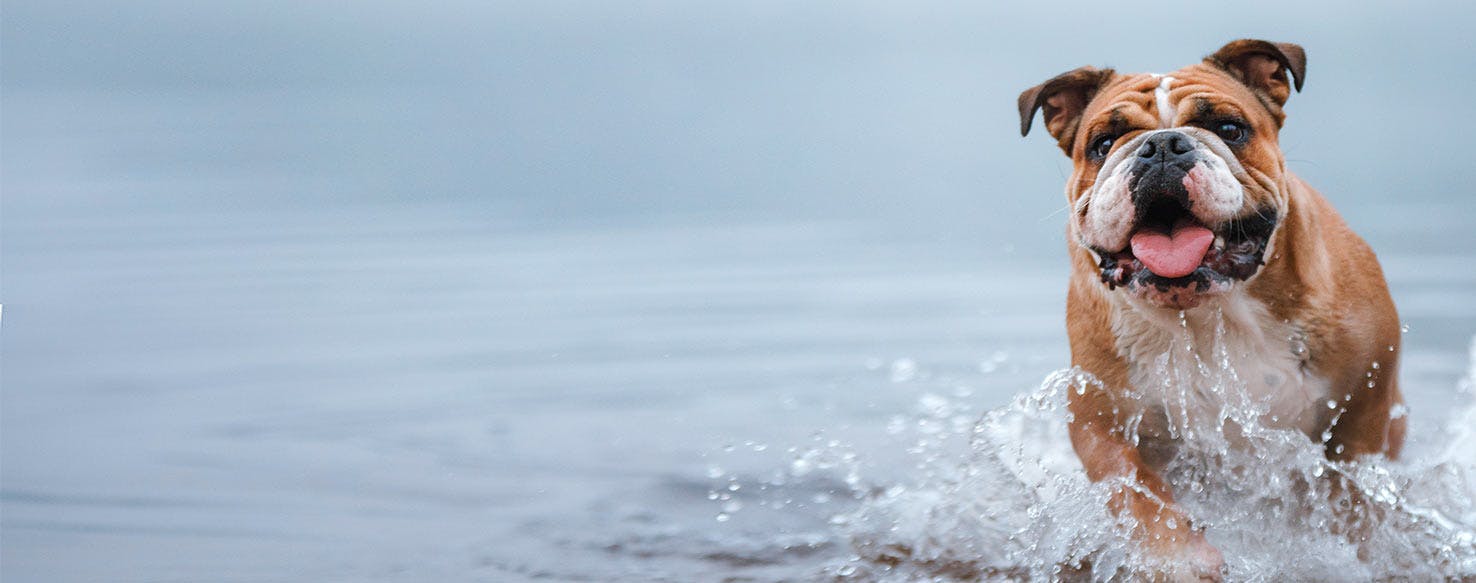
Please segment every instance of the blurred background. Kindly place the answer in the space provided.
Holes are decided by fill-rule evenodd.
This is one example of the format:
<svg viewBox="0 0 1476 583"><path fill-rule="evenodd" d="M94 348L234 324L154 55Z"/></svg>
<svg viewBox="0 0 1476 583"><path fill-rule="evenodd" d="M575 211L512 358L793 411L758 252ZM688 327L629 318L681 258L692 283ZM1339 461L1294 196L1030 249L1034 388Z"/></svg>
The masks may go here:
<svg viewBox="0 0 1476 583"><path fill-rule="evenodd" d="M1323 191L1379 253L1409 331L1403 374L1416 446L1435 439L1476 327L1476 200L1469 146L1476 119L1463 111L1476 89L1473 5L1240 2L1218 4L754 2L243 2L8 0L0 11L0 243L3 247L0 419L0 574L8 581L808 580L849 551L829 525L837 476L795 481L790 496L808 501L774 513L713 500L731 479L790 469L799 444L841 442L867 454L877 485L906 470L907 445L889 437L888 425L938 393L987 410L1069 364L1061 314L1066 272L1062 183L1070 164L1043 133L1020 139L1014 99L1021 90L1082 64L1165 73L1243 36L1300 43L1310 54L1305 92L1292 97L1282 142L1290 168Z"/></svg>

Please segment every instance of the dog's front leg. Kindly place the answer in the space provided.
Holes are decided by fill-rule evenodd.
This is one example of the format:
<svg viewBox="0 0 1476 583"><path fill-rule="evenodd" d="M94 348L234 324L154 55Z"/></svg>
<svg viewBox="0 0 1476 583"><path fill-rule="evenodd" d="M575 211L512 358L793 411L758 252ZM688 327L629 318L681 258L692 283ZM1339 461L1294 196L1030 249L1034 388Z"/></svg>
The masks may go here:
<svg viewBox="0 0 1476 583"><path fill-rule="evenodd" d="M1094 375L1101 384L1068 392L1070 416L1069 432L1073 447L1091 481L1115 480L1120 481L1108 505L1116 516L1131 518L1136 524L1133 537L1151 555L1160 558L1162 574L1173 580L1220 579L1224 561L1221 553L1210 544L1174 501L1173 493L1157 471L1149 464L1124 427L1123 408L1113 406L1117 400L1111 391L1126 389L1128 382L1127 365L1116 352L1108 306L1092 281L1075 277L1068 291L1067 316L1073 364Z"/></svg>
<svg viewBox="0 0 1476 583"><path fill-rule="evenodd" d="M1091 481L1116 480L1120 482L1113 492L1109 503L1110 509L1116 515L1133 519L1135 540L1152 556L1160 560L1163 574L1174 580L1219 579L1224 561L1219 551L1210 545L1184 512L1175 504L1172 492L1156 471L1145 462L1138 448L1131 445L1108 405L1110 398L1105 392L1099 390L1071 396L1072 422L1068 425L1072 444Z"/></svg>

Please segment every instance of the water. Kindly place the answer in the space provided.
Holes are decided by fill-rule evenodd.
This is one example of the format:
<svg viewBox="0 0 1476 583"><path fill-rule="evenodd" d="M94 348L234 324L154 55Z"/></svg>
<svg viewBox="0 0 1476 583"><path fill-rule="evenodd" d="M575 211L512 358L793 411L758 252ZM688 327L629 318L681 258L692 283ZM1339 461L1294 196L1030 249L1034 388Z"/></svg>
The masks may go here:
<svg viewBox="0 0 1476 583"><path fill-rule="evenodd" d="M1094 498L1044 504L1038 481L1087 491L1057 425L1049 405L1064 389L1050 374L1066 362L1060 310L1063 273L1046 263L924 240L905 245L869 225L852 222L526 226L452 206L372 205L253 213L118 208L100 200L97 207L11 206L6 227L4 554L6 575L21 580L187 579L476 580L810 579L854 567L856 576L903 577L1054 564L1084 525L1105 524ZM1382 466L1405 492L1438 497L1448 478L1423 474L1459 448L1470 396L1456 390L1474 317L1464 300L1474 268L1428 278L1420 267L1435 260L1390 247L1382 254L1410 329L1403 376L1412 411L1409 463ZM912 557L890 572L853 559L893 543L968 566L942 572ZM1014 483L979 485L990 450L1017 460L1045 460L1045 468ZM984 545L1023 529L1049 547L1035 555ZM1267 547L1225 546L1239 574L1270 561ZM981 450L973 429L986 411L997 408L994 444ZM978 523L958 507L1000 503L998 523ZM966 558L985 548L999 548L996 565ZM1441 498L1431 506L1458 521L1460 506ZM1446 257L1441 265L1471 266L1472 257ZM1054 527L1022 519L1054 516Z"/></svg>
<svg viewBox="0 0 1476 583"><path fill-rule="evenodd" d="M1085 61L1153 71L1177 66L1265 20L1252 8L1200 28L1154 26L1154 38L1096 58L1143 16L1093 4L1068 12L1089 27L1040 18L1033 7L942 6L928 17L884 7L751 5L718 7L468 6L442 12L363 3L351 11L284 1L203 9L172 3L18 2L6 3L0 178L3 218L3 386L0 392L0 568L6 581L763 581L1032 575L1084 556L1132 568L1131 550L1113 546L1101 506L1065 446L1057 404L1067 388L1060 157L1045 138L1018 139L1012 103L1017 90ZM1368 110L1431 118L1472 91L1467 6L1423 9L1291 7L1272 38L1302 41L1312 54L1307 92L1294 96L1285 139L1291 168L1322 189L1378 252L1408 330L1401 376L1411 415L1407 460L1350 472L1402 494L1370 557L1421 556L1443 540L1459 562L1470 444L1469 343L1476 330L1473 169L1456 155L1476 121L1442 115L1445 132ZM1234 514L1225 499L1260 504L1281 486L1233 496L1209 490L1191 508L1216 523L1234 574L1250 580L1330 567L1242 535L1259 529L1346 560L1348 552L1315 528ZM1303 443L1274 448L1297 473L1321 467ZM1355 579L1409 565L1355 568ZM1371 46L1370 30L1405 35ZM1058 27L1100 31L1061 40Z"/></svg>

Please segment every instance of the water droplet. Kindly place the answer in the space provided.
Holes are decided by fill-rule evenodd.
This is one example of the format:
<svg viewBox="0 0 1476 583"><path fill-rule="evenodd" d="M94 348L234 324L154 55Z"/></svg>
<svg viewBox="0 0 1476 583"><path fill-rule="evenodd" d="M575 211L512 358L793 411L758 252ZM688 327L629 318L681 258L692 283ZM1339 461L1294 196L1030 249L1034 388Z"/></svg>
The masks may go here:
<svg viewBox="0 0 1476 583"><path fill-rule="evenodd" d="M813 468L813 464L806 459L795 459L791 464L791 472L797 476L803 476L809 473Z"/></svg>
<svg viewBox="0 0 1476 583"><path fill-rule="evenodd" d="M1408 333L1410 330L1410 324L1406 323L1402 325L1400 329L1402 334L1403 333Z"/></svg>
<svg viewBox="0 0 1476 583"><path fill-rule="evenodd" d="M913 359L907 358L901 358L894 361L891 366L890 373L890 378L893 383L904 383L913 380L917 375L917 363Z"/></svg>
<svg viewBox="0 0 1476 583"><path fill-rule="evenodd" d="M1336 409L1338 403L1334 400L1329 399L1326 404L1329 409Z"/></svg>
<svg viewBox="0 0 1476 583"><path fill-rule="evenodd" d="M1168 518L1165 523L1166 527L1171 530L1177 529L1178 523L1174 518Z"/></svg>
<svg viewBox="0 0 1476 583"><path fill-rule="evenodd" d="M721 523L722 522L727 522L730 518L729 514L724 513L720 513L716 515L716 521Z"/></svg>
<svg viewBox="0 0 1476 583"><path fill-rule="evenodd" d="M711 479L715 479L719 478L723 476L725 472L721 467L713 465L708 467L706 473L707 477Z"/></svg>
<svg viewBox="0 0 1476 583"><path fill-rule="evenodd" d="M1372 369L1376 370L1380 369L1380 364L1378 361L1374 361L1371 365Z"/></svg>

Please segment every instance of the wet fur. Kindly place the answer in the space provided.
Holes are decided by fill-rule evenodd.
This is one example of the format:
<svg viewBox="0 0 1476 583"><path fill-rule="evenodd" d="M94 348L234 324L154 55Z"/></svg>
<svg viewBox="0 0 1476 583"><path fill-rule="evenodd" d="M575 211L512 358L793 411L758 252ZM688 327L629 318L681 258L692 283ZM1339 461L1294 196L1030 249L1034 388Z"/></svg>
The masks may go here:
<svg viewBox="0 0 1476 583"><path fill-rule="evenodd" d="M1101 379L1106 390L1070 395L1071 441L1090 479L1127 478L1134 485L1121 489L1110 504L1115 512L1131 514L1141 526L1140 540L1153 554L1179 560L1185 569L1169 576L1218 578L1223 559L1196 530L1164 528L1168 518L1189 524L1158 472L1157 453L1167 445L1150 438L1137 443L1121 429L1131 411L1114 405L1141 383L1179 323L1177 313L1131 299L1123 290L1104 285L1099 256L1080 243L1083 226L1093 209L1090 195L1102 165L1085 155L1089 140L1109 125L1143 131L1175 126L1224 112L1248 120L1252 138L1234 154L1245 172L1240 179L1247 208L1275 208L1280 219L1268 242L1263 267L1254 276L1185 314L1192 327L1203 328L1212 309L1226 313L1227 341L1234 349L1240 379L1286 374L1297 381L1274 387L1260 382L1260 391L1300 391L1294 398L1270 397L1295 411L1283 411L1292 427L1318 441L1329 431L1325 447L1329 459L1347 460L1366 455L1398 456L1404 440L1404 417L1390 414L1403 401L1397 383L1400 333L1397 314L1375 255L1319 193L1287 170L1276 137L1286 118L1282 108L1294 85L1299 90L1306 60L1299 46L1246 40L1233 42L1204 61L1166 75L1128 75L1085 67L1057 77L1020 95L1022 117L1044 109L1046 126L1075 165L1066 193L1075 211L1068 229L1071 269L1066 315L1073 364ZM1204 330L1196 329L1196 343L1204 343Z"/></svg>

